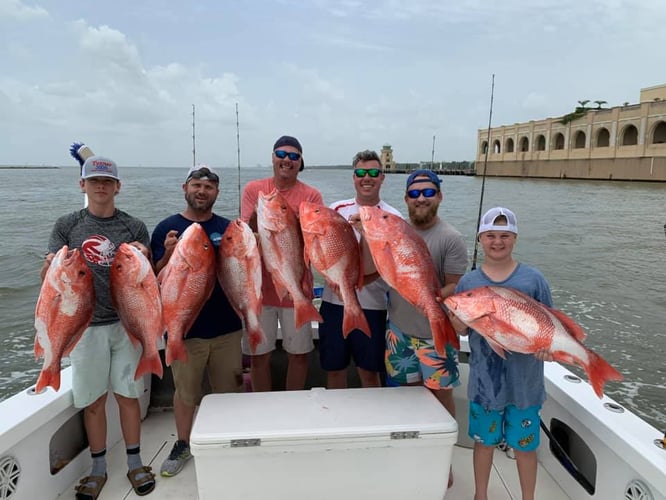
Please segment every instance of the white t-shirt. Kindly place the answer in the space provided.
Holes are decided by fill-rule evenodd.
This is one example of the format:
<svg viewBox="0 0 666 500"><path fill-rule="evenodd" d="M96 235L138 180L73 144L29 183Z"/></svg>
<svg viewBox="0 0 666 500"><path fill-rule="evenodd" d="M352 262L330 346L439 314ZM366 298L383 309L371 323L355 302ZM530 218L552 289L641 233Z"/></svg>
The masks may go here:
<svg viewBox="0 0 666 500"><path fill-rule="evenodd" d="M378 310L386 310L387 306L387 301L386 296L388 289L388 285L380 278L364 286L359 292L357 289L357 296L363 309ZM330 205L330 208L336 211L346 219L354 215L359 213L359 206L354 199L336 201ZM342 300L332 291L330 287L326 284L322 293L322 300L331 303L339 305L343 305ZM390 205L381 200L376 206L388 212L396 215L402 217L399 211L394 208ZM355 230L357 240L360 240L360 234Z"/></svg>

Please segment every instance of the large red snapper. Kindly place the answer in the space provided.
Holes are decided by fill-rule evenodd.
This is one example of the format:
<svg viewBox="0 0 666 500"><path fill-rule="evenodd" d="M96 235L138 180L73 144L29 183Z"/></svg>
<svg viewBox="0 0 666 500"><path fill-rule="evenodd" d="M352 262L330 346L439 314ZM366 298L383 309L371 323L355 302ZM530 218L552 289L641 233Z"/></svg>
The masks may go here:
<svg viewBox="0 0 666 500"><path fill-rule="evenodd" d="M154 373L161 378L163 373L163 367L159 356L158 345L164 333L161 298L157 280L150 262L139 249L127 243L121 243L116 252L110 271L110 286L112 302L131 341L136 345L140 344L142 348L142 355L135 372L135 380L148 373Z"/></svg>
<svg viewBox="0 0 666 500"><path fill-rule="evenodd" d="M265 338L260 320L262 311L262 272L261 257L255 236L248 224L237 218L230 223L222 236L217 264L217 278L231 305L238 315L242 318L252 352Z"/></svg>
<svg viewBox="0 0 666 500"><path fill-rule="evenodd" d="M92 273L79 250L75 248L70 251L67 246L63 246L55 255L46 273L35 309L35 330L34 352L36 358L44 357L43 365L34 391L39 392L48 385L59 391L60 384L61 358L69 354L80 338L92 319L95 305L95 297Z"/></svg>
<svg viewBox="0 0 666 500"><path fill-rule="evenodd" d="M192 326L205 303L210 297L214 288L216 278L215 261L215 248L201 225L194 221L181 235L168 262L158 275L162 302L164 324L167 331L166 364L170 365L173 360L187 361L187 354L183 341L185 336Z"/></svg>
<svg viewBox="0 0 666 500"><path fill-rule="evenodd" d="M586 335L582 328L572 319L560 311L549 307L514 289L494 286L486 286L473 289L447 297L444 301L447 307L464 323L486 338L491 348L501 357L505 358L505 350L528 354L543 350L550 351L554 360L570 364L578 364L584 369L596 394L601 398L603 394L603 386L607 380L622 380L623 376L602 358L582 343Z"/></svg>
<svg viewBox="0 0 666 500"><path fill-rule="evenodd" d="M459 339L448 318L437 299L441 287L436 275L436 271L428 247L423 239L411 225L400 217L373 206L362 206L359 211L364 234L377 271L387 284L393 288L406 300L428 318L436 351L442 356L446 355L445 344L448 343L459 350Z"/></svg>
<svg viewBox="0 0 666 500"><path fill-rule="evenodd" d="M328 284L344 303L343 334L345 338L353 329L358 329L370 337L371 331L356 294L356 288L361 288L363 275L358 242L351 224L335 210L310 202L301 202L299 209L299 222L303 233L305 263L314 267L326 280Z"/></svg>
<svg viewBox="0 0 666 500"><path fill-rule="evenodd" d="M282 299L289 295L294 303L294 310L296 329L312 321L322 321L321 317L312 303L312 289L313 285L312 274L305 264L304 259L304 244L299 224L296 215L285 199L276 189L269 194L259 193L257 208L257 222L261 253L264 265L270 274L278 296Z"/></svg>

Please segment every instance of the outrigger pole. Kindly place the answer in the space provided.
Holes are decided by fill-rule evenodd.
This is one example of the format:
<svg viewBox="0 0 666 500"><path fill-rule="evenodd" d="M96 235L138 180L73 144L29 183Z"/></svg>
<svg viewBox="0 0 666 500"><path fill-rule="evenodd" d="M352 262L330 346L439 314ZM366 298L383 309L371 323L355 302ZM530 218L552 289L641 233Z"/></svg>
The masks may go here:
<svg viewBox="0 0 666 500"><path fill-rule="evenodd" d="M471 270L475 270L476 268L478 249L478 231L480 227L480 221L482 213L483 200L484 196L487 163L490 146L490 141L491 127L494 92L494 79L495 75L493 73L492 78L490 105L487 136L487 142L485 150L485 154L482 178L482 183L479 206L475 236L474 250Z"/></svg>
<svg viewBox="0 0 666 500"><path fill-rule="evenodd" d="M241 197L241 175L240 168L241 170L240 157L240 147L239 132L238 103L236 103L236 118L237 140L237 157L238 179L238 210L240 215Z"/></svg>

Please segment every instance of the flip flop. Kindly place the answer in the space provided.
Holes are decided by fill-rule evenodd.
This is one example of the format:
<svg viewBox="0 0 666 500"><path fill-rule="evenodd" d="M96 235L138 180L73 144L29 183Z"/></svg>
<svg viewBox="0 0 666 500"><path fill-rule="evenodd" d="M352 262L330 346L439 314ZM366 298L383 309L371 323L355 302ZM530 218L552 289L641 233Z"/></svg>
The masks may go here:
<svg viewBox="0 0 666 500"><path fill-rule="evenodd" d="M103 476L86 476L80 480L80 484L75 487L76 495L77 500L96 500L107 480L107 474ZM95 483L94 487L87 485L90 483Z"/></svg>
<svg viewBox="0 0 666 500"><path fill-rule="evenodd" d="M135 493L139 496L143 496L148 494L154 490L155 486L155 476L150 466L144 466L131 470L127 474L128 480L129 480ZM143 477L139 478L136 477L141 475L145 475Z"/></svg>

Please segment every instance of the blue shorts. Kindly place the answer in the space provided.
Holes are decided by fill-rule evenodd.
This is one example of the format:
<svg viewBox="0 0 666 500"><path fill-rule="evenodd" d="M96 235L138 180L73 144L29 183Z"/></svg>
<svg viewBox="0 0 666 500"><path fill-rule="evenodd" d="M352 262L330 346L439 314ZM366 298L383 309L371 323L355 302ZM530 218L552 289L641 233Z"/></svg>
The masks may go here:
<svg viewBox="0 0 666 500"><path fill-rule="evenodd" d="M395 324L390 322L386 333L386 342L385 361L388 381L388 385L406 385L422 381L424 386L434 390L446 388L452 388L460 385L457 352L448 342L446 346L446 356L442 357L436 352L433 340L414 337L407 334L398 329Z"/></svg>
<svg viewBox="0 0 666 500"><path fill-rule="evenodd" d="M510 446L516 450L525 452L536 450L540 443L540 405L529 407L522 410L513 405L509 405L503 410L487 410L476 402L470 402L469 413L469 438L486 446L496 446L504 440Z"/></svg>
<svg viewBox="0 0 666 500"><path fill-rule="evenodd" d="M371 337L358 330L352 330L345 340L342 331L344 308L343 306L323 301L319 310L324 322L319 324L319 354L321 367L327 371L334 371L346 369L352 358L357 367L373 372L384 372L385 331L386 327L386 310L363 310L371 330Z"/></svg>

